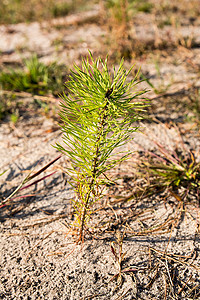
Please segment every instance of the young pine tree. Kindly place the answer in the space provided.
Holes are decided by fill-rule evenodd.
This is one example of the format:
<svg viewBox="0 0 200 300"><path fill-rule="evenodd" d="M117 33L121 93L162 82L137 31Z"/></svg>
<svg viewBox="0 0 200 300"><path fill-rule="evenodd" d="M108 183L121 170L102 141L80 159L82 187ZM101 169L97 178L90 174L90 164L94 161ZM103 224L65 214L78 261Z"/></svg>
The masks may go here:
<svg viewBox="0 0 200 300"><path fill-rule="evenodd" d="M132 69L126 71L123 66L123 59L121 62L118 70L113 69L113 74L109 73L107 63L107 58L104 62L100 58L94 61L91 53L89 59L82 61L82 69L75 65L66 85L68 89L69 93L62 96L61 109L60 115L63 122L62 128L63 134L63 140L67 147L56 144L56 148L70 158L71 166L68 170L71 179L71 183L74 188L76 196L73 202L75 211L75 221L78 228L79 236L79 240L82 241L84 236L94 203L102 197L102 188L109 180L105 173L127 157L131 153L125 153L118 159L113 159L112 154L114 149L124 144L132 137L132 133L139 129L132 124L142 118L141 113L145 107L145 102L136 102L136 98L146 92L144 91L133 93L132 88L138 83L137 76L127 84L126 80Z"/></svg>

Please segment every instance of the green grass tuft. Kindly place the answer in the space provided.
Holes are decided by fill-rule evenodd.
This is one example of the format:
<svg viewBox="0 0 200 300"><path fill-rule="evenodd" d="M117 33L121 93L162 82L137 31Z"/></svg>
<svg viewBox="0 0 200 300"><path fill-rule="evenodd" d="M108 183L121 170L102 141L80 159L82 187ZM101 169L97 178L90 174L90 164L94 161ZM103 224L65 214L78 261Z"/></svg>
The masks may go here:
<svg viewBox="0 0 200 300"><path fill-rule="evenodd" d="M155 141L157 148L157 153L149 152L148 159L143 160L145 175L147 170L148 172L151 184L157 189L162 190L168 193L172 196L179 201L191 200L195 199L199 200L200 184L200 162L198 162L195 156L194 152L185 149L184 144L181 150L177 149L173 151L168 150L162 145Z"/></svg>
<svg viewBox="0 0 200 300"><path fill-rule="evenodd" d="M32 94L43 95L51 93L55 95L61 92L62 87L64 79L64 70L66 74L65 66L61 65L54 63L47 65L39 61L38 57L35 55L30 58L24 61L24 68L18 69L17 70L11 69L8 71L2 71L0 75L0 84L3 90L9 90L18 92L22 91L32 93Z"/></svg>

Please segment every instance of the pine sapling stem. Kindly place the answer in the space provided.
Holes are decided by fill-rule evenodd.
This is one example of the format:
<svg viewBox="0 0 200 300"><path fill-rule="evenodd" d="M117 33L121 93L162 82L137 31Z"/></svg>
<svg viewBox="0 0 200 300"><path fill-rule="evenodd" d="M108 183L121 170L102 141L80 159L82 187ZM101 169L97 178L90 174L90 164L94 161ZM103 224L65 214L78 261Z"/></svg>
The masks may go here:
<svg viewBox="0 0 200 300"><path fill-rule="evenodd" d="M88 192L86 196L85 203L81 219L81 226L80 230L79 239L81 242L83 239L83 235L85 223L85 220L89 203L90 197L94 183L97 171L98 162L99 150L99 145L101 138L104 134L104 128L106 124L107 110L108 105L108 101L107 101L103 109L102 113L102 117L100 121L99 132L99 134L96 141L96 149L95 154L93 167L92 174L92 178L90 183ZM113 90L109 88L105 95L105 99L106 98L109 100Z"/></svg>

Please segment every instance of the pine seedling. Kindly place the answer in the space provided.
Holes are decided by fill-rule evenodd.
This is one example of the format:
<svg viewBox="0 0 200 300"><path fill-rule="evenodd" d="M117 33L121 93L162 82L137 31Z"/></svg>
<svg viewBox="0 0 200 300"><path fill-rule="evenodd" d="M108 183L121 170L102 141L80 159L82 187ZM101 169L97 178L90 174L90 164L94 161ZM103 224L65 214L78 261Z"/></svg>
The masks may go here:
<svg viewBox="0 0 200 300"><path fill-rule="evenodd" d="M146 92L144 91L132 93L131 88L138 84L137 76L127 84L126 80L132 69L128 71L124 69L122 60L118 69L113 68L113 74L109 73L107 63L107 59L104 61L100 59L94 60L90 52L90 57L82 61L82 69L75 65L67 83L68 95L64 94L62 96L60 116L63 122L62 128L63 134L63 140L66 147L56 144L57 149L68 156L71 162L71 166L67 169L71 179L71 183L74 188L76 196L73 202L75 213L75 218L74 227L78 229L79 241L83 241L84 235L87 229L87 225L91 215L94 203L103 196L103 186L109 182L106 172L125 159L129 156L129 152L123 153L120 158L115 158L111 157L114 149L125 144L128 140L132 138L132 135L139 127L132 124L142 118L141 115L145 108L145 102L136 102L136 98Z"/></svg>

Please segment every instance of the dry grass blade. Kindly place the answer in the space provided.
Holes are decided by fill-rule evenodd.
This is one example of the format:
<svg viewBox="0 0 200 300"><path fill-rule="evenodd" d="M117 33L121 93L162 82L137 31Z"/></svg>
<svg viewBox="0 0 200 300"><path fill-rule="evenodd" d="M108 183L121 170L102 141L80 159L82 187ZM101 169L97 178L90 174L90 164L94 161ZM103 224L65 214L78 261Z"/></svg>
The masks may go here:
<svg viewBox="0 0 200 300"><path fill-rule="evenodd" d="M122 295L114 299L115 300L120 300L124 299L124 298L131 290L131 288L129 289L123 293L122 294Z"/></svg>
<svg viewBox="0 0 200 300"><path fill-rule="evenodd" d="M53 230L49 232L44 238L40 239L40 240L37 244L33 246L31 250L28 252L27 257L27 258L32 254L36 247L38 247L42 241L49 237L49 236L56 231Z"/></svg>
<svg viewBox="0 0 200 300"><path fill-rule="evenodd" d="M43 218L42 217L39 221L38 219L38 222L31 224L29 224L21 226L21 228L27 229L28 228L32 228L34 227L48 224L60 219L66 218L68 216L65 214L61 214L63 215L54 216ZM46 219L48 220L43 220Z"/></svg>
<svg viewBox="0 0 200 300"><path fill-rule="evenodd" d="M52 173L41 178L30 184L26 186L23 186L34 178L41 174L43 172L59 159L61 156L60 154L59 156L46 165L38 171L32 175L31 174L32 172L29 173L18 187L5 199L1 202L0 208L2 208L10 201L17 198L13 198L19 191L27 188L37 183L54 174L55 172Z"/></svg>
<svg viewBox="0 0 200 300"><path fill-rule="evenodd" d="M29 176L28 174L28 181L36 177L46 170L48 168L59 159L60 159L62 155L60 155L57 157L42 168L38 171L32 175Z"/></svg>
<svg viewBox="0 0 200 300"><path fill-rule="evenodd" d="M173 297L175 298L175 294L172 280L168 265L168 262L166 258L165 260L165 264L164 264L167 271L168 276L170 284Z"/></svg>
<svg viewBox="0 0 200 300"><path fill-rule="evenodd" d="M154 268L156 269L155 273L148 283L145 285L145 289L147 289L151 287L152 287L153 284L158 276L159 271L158 267L158 263L157 266Z"/></svg>
<svg viewBox="0 0 200 300"><path fill-rule="evenodd" d="M149 253L151 262L151 266L150 271L156 270L154 274L149 281L144 287L146 289L151 288L156 280L161 280L161 274L164 279L164 283L163 288L164 288L163 295L164 299L190 299L186 297L197 291L197 285L193 286L194 284L194 278L195 274L190 273L190 271L188 275L188 267L192 267L199 271L200 269L191 263L187 262L188 258L189 260L193 259L193 253L187 256L166 253L166 251L157 250L153 248L149 248ZM183 272L180 272L180 265L186 268ZM154 268L152 265L155 263ZM151 254L157 254L155 256ZM191 299L197 299L196 297Z"/></svg>
<svg viewBox="0 0 200 300"><path fill-rule="evenodd" d="M199 271L200 271L200 268L195 265L191 263L191 264L184 261L185 260L178 259L178 257L181 257L177 255L177 256L176 255L167 253L153 248L149 248L153 251L160 254L165 257L169 259L179 263L186 266L191 267ZM183 258L188 259L192 257L184 256L180 256ZM174 256L176 256L176 257L177 258L173 257Z"/></svg>
<svg viewBox="0 0 200 300"><path fill-rule="evenodd" d="M181 293L187 285L191 279L192 278L192 274L191 274L187 281L183 284L182 288L179 289L178 294L178 295L181 294Z"/></svg>

